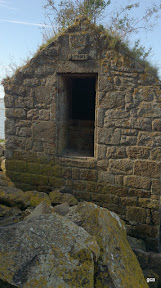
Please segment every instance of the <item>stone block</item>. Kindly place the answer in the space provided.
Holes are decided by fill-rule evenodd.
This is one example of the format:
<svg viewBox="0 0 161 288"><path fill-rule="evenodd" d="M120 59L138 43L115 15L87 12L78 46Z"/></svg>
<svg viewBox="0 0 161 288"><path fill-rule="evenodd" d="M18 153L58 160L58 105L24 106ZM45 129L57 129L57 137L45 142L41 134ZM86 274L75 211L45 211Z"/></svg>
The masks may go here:
<svg viewBox="0 0 161 288"><path fill-rule="evenodd" d="M115 184L119 186L123 186L123 176L121 175L115 175Z"/></svg>
<svg viewBox="0 0 161 288"><path fill-rule="evenodd" d="M99 206L103 206L101 207L108 209L110 211L114 212L119 215L120 215L120 216L125 214L125 208L119 205L113 204L107 202L103 202L105 203L101 203L103 204Z"/></svg>
<svg viewBox="0 0 161 288"><path fill-rule="evenodd" d="M97 181L97 171L94 170L82 169L80 171L80 179L83 180L93 181Z"/></svg>
<svg viewBox="0 0 161 288"><path fill-rule="evenodd" d="M129 176L125 176L124 179L124 185L128 187L138 188L147 189L147 190L150 189L151 184L151 180L149 178L137 176L131 175Z"/></svg>
<svg viewBox="0 0 161 288"><path fill-rule="evenodd" d="M130 160L126 159L122 159L118 160L110 159L109 162L109 172L115 174L121 174L125 175L128 174L132 174L133 172L133 162Z"/></svg>
<svg viewBox="0 0 161 288"><path fill-rule="evenodd" d="M101 145L97 144L99 145L95 144L97 145L97 159L105 159L106 157L107 146L105 145Z"/></svg>
<svg viewBox="0 0 161 288"><path fill-rule="evenodd" d="M26 119L26 110L21 108L6 108L6 117L9 118L15 118L22 119Z"/></svg>
<svg viewBox="0 0 161 288"><path fill-rule="evenodd" d="M33 141L32 151L37 152L43 152L44 151L45 153L44 148L44 143L39 141Z"/></svg>
<svg viewBox="0 0 161 288"><path fill-rule="evenodd" d="M77 180L80 179L80 169L76 168L72 168L72 178L73 180Z"/></svg>
<svg viewBox="0 0 161 288"><path fill-rule="evenodd" d="M128 111L127 113L124 109L108 109L105 113L105 127L106 125L106 120L108 123L109 119L111 121L115 120L119 120L119 122L122 118L124 122L125 120L126 122L126 118L128 119L130 115Z"/></svg>
<svg viewBox="0 0 161 288"><path fill-rule="evenodd" d="M22 160L28 162L37 162L38 160L37 153L33 151L16 150L15 150L14 149L13 155L13 159L18 160Z"/></svg>
<svg viewBox="0 0 161 288"><path fill-rule="evenodd" d="M161 158L161 148L159 147L157 148L152 148L150 154L150 159L153 160L160 160Z"/></svg>
<svg viewBox="0 0 161 288"><path fill-rule="evenodd" d="M32 138L30 137L21 137L8 135L7 138L6 142L5 143L5 148L13 151L18 150L20 148L22 150L31 150L32 146Z"/></svg>
<svg viewBox="0 0 161 288"><path fill-rule="evenodd" d="M25 79L23 82L24 88L25 86L28 87L32 87L33 88L39 86L41 84L40 79L34 78L30 79Z"/></svg>
<svg viewBox="0 0 161 288"><path fill-rule="evenodd" d="M87 192L91 192L94 193L95 191L95 189L96 183L91 181L87 181L86 184L86 190Z"/></svg>
<svg viewBox="0 0 161 288"><path fill-rule="evenodd" d="M114 182L115 178L114 180L114 175L110 173L107 171L98 171L98 180L99 182L103 182L107 183L114 184L115 180Z"/></svg>
<svg viewBox="0 0 161 288"><path fill-rule="evenodd" d="M133 197L135 196L141 198L139 197L144 198L150 198L151 194L151 193L152 192L141 189L136 189L130 188L128 192L128 196Z"/></svg>
<svg viewBox="0 0 161 288"><path fill-rule="evenodd" d="M150 209L159 210L159 206L160 206L159 200L148 199L144 198L139 198L139 205L142 207L148 208Z"/></svg>
<svg viewBox="0 0 161 288"><path fill-rule="evenodd" d="M147 161L141 160L137 160L136 162L135 160L134 167L134 175L143 176L153 178L159 178L161 174L161 162Z"/></svg>
<svg viewBox="0 0 161 288"><path fill-rule="evenodd" d="M52 121L56 121L56 104L53 100L53 102L50 106L50 120Z"/></svg>
<svg viewBox="0 0 161 288"><path fill-rule="evenodd" d="M49 159L53 159L51 157L53 157L56 153L56 145L55 141L52 143L43 143L44 151L46 155L50 155L50 157Z"/></svg>
<svg viewBox="0 0 161 288"><path fill-rule="evenodd" d="M80 190L74 190L72 194L77 198L75 199L78 199L80 201L91 201L91 193L87 193L86 191L84 192Z"/></svg>
<svg viewBox="0 0 161 288"><path fill-rule="evenodd" d="M138 132L136 129L121 129L121 134L127 136L137 136Z"/></svg>
<svg viewBox="0 0 161 288"><path fill-rule="evenodd" d="M112 91L114 87L113 82L113 77L108 77L108 74L105 75L103 72L98 79L99 80L98 83L98 90L101 92Z"/></svg>
<svg viewBox="0 0 161 288"><path fill-rule="evenodd" d="M28 171L29 173L34 174L46 176L51 176L53 175L52 166L48 164L32 163L27 163Z"/></svg>
<svg viewBox="0 0 161 288"><path fill-rule="evenodd" d="M126 158L126 148L124 147L120 147L110 146L112 147L108 147L107 150L106 157L109 159L117 159Z"/></svg>
<svg viewBox="0 0 161 288"><path fill-rule="evenodd" d="M121 134L120 129L115 129L115 130L112 128L98 128L98 143L101 144L105 144L116 145L120 144L120 142Z"/></svg>
<svg viewBox="0 0 161 288"><path fill-rule="evenodd" d="M128 189L125 187L118 187L113 185L113 186L104 185L104 188L102 189L102 193L107 194L113 194L120 197L124 197L128 196Z"/></svg>
<svg viewBox="0 0 161 288"><path fill-rule="evenodd" d="M32 120L38 120L39 118L39 110L37 109L32 109L28 111L27 114L27 119Z"/></svg>
<svg viewBox="0 0 161 288"><path fill-rule="evenodd" d="M156 118L157 116L159 119L161 111L160 108L157 103L149 102L141 102L139 106L138 107L137 115L140 117L144 117L148 118L149 116L149 118L154 117Z"/></svg>
<svg viewBox="0 0 161 288"><path fill-rule="evenodd" d="M136 145L137 141L137 137L135 136L130 136L122 135L120 140L120 144L125 145Z"/></svg>
<svg viewBox="0 0 161 288"><path fill-rule="evenodd" d="M16 160L7 160L6 163L6 169L12 171L23 172L21 173L26 172L28 171L27 161L26 163L26 161Z"/></svg>
<svg viewBox="0 0 161 288"><path fill-rule="evenodd" d="M130 122L130 124L131 128L138 129L145 131L151 131L152 127L151 123L151 119L144 117L138 117L138 115L135 119L135 117L131 117Z"/></svg>
<svg viewBox="0 0 161 288"><path fill-rule="evenodd" d="M20 96L15 98L15 107L18 108L25 108L23 107L28 108L30 109L34 107L34 101L32 95L30 95L26 97L20 97Z"/></svg>
<svg viewBox="0 0 161 288"><path fill-rule="evenodd" d="M52 87L38 86L40 87L36 87L35 90L35 94L36 100L39 106L40 104L41 106L42 107L43 107L49 104L51 104L52 100L52 96L53 92L51 88ZM43 72L43 68L40 72L41 73Z"/></svg>
<svg viewBox="0 0 161 288"><path fill-rule="evenodd" d="M159 230L160 230L158 225L152 226L153 225L144 224L141 224L137 225L133 227L133 232L135 236L136 234L136 237L139 237L146 240L150 240L151 239L146 239L148 238L152 238L151 240L156 239L154 238L159 238ZM154 249L151 244L151 247L148 248ZM158 249L157 248L156 246L154 251Z"/></svg>
<svg viewBox="0 0 161 288"><path fill-rule="evenodd" d="M55 133L56 129L55 127L55 123L46 121L35 121L32 126L32 134L33 140L37 140L42 141L47 143L51 143L55 142Z"/></svg>
<svg viewBox="0 0 161 288"><path fill-rule="evenodd" d="M50 111L47 109L42 109L40 110L39 111L39 120L46 121L50 120Z"/></svg>
<svg viewBox="0 0 161 288"><path fill-rule="evenodd" d="M16 135L22 137L31 137L31 128L29 127L17 127L16 130Z"/></svg>
<svg viewBox="0 0 161 288"><path fill-rule="evenodd" d="M97 161L93 158L88 158L84 160L81 159L77 160L79 159L69 158L64 158L62 157L58 158L57 156L57 161L60 165L72 167L87 168L96 168L96 165Z"/></svg>
<svg viewBox="0 0 161 288"><path fill-rule="evenodd" d="M154 147L161 146L161 132L139 132L138 137L137 145L145 146Z"/></svg>
<svg viewBox="0 0 161 288"><path fill-rule="evenodd" d="M5 122L5 133L8 135L15 135L16 130L15 125L15 120L11 118L10 119L6 119Z"/></svg>
<svg viewBox="0 0 161 288"><path fill-rule="evenodd" d="M98 127L104 128L103 127L104 123L104 116L106 109L101 108L97 108L96 111L96 119Z"/></svg>
<svg viewBox="0 0 161 288"><path fill-rule="evenodd" d="M126 150L127 155L129 158L136 159L145 159L149 158L150 154L151 148L147 147L135 146L130 146L132 147L127 147Z"/></svg>
<svg viewBox="0 0 161 288"><path fill-rule="evenodd" d="M160 196L161 194L161 180L159 179L152 179L152 185L151 189L152 187L151 191L152 195L156 195Z"/></svg>
<svg viewBox="0 0 161 288"><path fill-rule="evenodd" d="M136 206L137 204L137 197L121 197L120 200L121 198L121 203L124 207L127 206Z"/></svg>
<svg viewBox="0 0 161 288"><path fill-rule="evenodd" d="M95 192L98 193L102 193L103 190L105 186L104 183L96 182L95 185Z"/></svg>
<svg viewBox="0 0 161 288"><path fill-rule="evenodd" d="M148 87L143 87L139 88L135 88L134 90L133 97L136 103L136 101L145 101L149 102L153 101L155 95L153 89L152 89Z"/></svg>
<svg viewBox="0 0 161 288"><path fill-rule="evenodd" d="M102 100L100 104L101 107L109 109L118 108L124 108L125 106L125 92L123 91L117 91L113 92L107 92L105 96Z"/></svg>
<svg viewBox="0 0 161 288"><path fill-rule="evenodd" d="M43 186L48 186L48 177L43 175L40 175L32 174L31 179L31 183L32 185Z"/></svg>
<svg viewBox="0 0 161 288"><path fill-rule="evenodd" d="M53 176L51 177L49 177L48 181L48 185L54 188L60 188L65 185L65 179L59 178L57 178Z"/></svg>
<svg viewBox="0 0 161 288"><path fill-rule="evenodd" d="M13 108L14 106L15 101L15 97L14 96L7 94L9 95L5 94L4 101L5 103L5 107L8 108Z"/></svg>
<svg viewBox="0 0 161 288"><path fill-rule="evenodd" d="M27 184L32 185L32 174L27 173L17 172L9 170L7 172L6 170L6 175L15 183L23 183Z"/></svg>
<svg viewBox="0 0 161 288"><path fill-rule="evenodd" d="M145 224L146 222L146 210L143 208L138 207L134 207L128 206L130 207L126 207L126 220L130 222L129 223L133 225L138 224Z"/></svg>
<svg viewBox="0 0 161 288"><path fill-rule="evenodd" d="M86 187L86 182L84 181L77 180L73 181L73 190L74 190L83 191L81 192L85 191ZM85 194L87 194L86 192Z"/></svg>
<svg viewBox="0 0 161 288"><path fill-rule="evenodd" d="M154 225L160 225L160 211L155 211L151 210L151 214L152 222Z"/></svg>
<svg viewBox="0 0 161 288"><path fill-rule="evenodd" d="M161 133L161 119L155 119L152 123L152 129L155 131L160 131Z"/></svg>
<svg viewBox="0 0 161 288"><path fill-rule="evenodd" d="M73 180L71 179L66 179L65 182L65 188L66 186L68 190L69 188L69 191L73 189Z"/></svg>
<svg viewBox="0 0 161 288"><path fill-rule="evenodd" d="M28 120L21 120L17 119L15 125L17 127L31 127L32 125L32 121Z"/></svg>
<svg viewBox="0 0 161 288"><path fill-rule="evenodd" d="M56 85L56 81L57 81L56 75L49 75L46 80L45 86L47 87L55 85L54 86Z"/></svg>

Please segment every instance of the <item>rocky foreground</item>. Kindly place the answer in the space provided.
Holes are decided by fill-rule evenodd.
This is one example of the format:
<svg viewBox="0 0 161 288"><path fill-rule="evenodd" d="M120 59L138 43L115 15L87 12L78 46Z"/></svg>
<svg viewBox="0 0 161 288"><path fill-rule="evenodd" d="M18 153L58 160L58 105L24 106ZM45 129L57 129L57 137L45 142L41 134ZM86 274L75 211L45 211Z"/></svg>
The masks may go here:
<svg viewBox="0 0 161 288"><path fill-rule="evenodd" d="M44 288L48 287L52 288L69 287L98 287L119 288L148 287L139 264L127 240L125 228L124 224L115 213L113 213L92 203L84 202L79 202L70 194L61 192L57 190L50 192L48 195L42 192L32 191L24 192L14 187L14 184L0 171L0 280L0 287L21 287L25 288L40 287Z"/></svg>
<svg viewBox="0 0 161 288"><path fill-rule="evenodd" d="M2 156L0 176L0 288L7 288L11 287L36 288L61 288L76 287L80 288L84 287L107 288L144 288L148 287L145 278L150 277L155 276L156 281L150 287L158 287L158 277L152 270L150 275L147 269L147 264L151 256L146 252L139 250L135 251L140 261L145 267L144 276L138 261L129 244L128 239L135 248L139 245L144 251L144 245L136 239L127 238L124 223L116 214L89 202L78 202L74 196L68 193L63 193L59 190L54 190L47 194L42 192L34 191L23 192L22 190L16 188L9 178L5 177L5 162Z"/></svg>

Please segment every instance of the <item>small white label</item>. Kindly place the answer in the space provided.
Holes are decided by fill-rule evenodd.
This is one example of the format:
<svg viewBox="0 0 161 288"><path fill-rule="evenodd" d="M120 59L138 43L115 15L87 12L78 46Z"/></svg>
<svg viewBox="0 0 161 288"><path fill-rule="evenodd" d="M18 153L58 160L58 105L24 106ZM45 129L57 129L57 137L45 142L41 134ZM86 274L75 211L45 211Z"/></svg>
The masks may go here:
<svg viewBox="0 0 161 288"><path fill-rule="evenodd" d="M155 278L147 278L147 283L154 282L155 282Z"/></svg>

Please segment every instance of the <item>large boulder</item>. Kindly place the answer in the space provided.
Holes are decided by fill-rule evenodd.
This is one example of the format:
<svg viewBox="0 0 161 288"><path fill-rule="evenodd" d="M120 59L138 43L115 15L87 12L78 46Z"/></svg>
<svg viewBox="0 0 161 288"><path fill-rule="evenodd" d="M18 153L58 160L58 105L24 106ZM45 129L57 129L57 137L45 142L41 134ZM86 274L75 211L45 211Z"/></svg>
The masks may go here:
<svg viewBox="0 0 161 288"><path fill-rule="evenodd" d="M28 288L45 288L52 287L56 288L60 287L64 288L85 287L89 288L94 286L94 259L96 262L99 255L99 247L94 237L92 236L86 231L68 219L55 213L39 215L40 214L36 212L34 216L16 224L0 227L0 278L1 280L17 287Z"/></svg>
<svg viewBox="0 0 161 288"><path fill-rule="evenodd" d="M97 263L95 271L96 271L95 278L95 286L96 288L100 287L105 288L111 287L124 288L133 288L135 287L140 288L144 288L148 287L137 259L132 250L127 240L125 226L124 224L116 214L98 206L93 203L86 202L82 202L75 206L70 208L69 213L65 216L78 225L84 228L91 235L96 237L98 244L100 248L100 256Z"/></svg>

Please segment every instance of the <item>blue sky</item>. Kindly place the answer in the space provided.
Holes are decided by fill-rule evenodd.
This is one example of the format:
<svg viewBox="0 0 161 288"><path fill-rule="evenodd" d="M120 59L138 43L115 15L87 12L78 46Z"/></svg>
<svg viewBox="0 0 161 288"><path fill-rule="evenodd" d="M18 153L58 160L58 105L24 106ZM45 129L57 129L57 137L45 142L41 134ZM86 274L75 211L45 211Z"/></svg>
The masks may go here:
<svg viewBox="0 0 161 288"><path fill-rule="evenodd" d="M27 57L31 58L33 53L37 50L38 47L42 42L41 24L42 26L46 20L44 16L44 11L42 7L45 1L46 0L0 0L0 33L1 37L0 52L0 81L4 77L11 71L14 66L23 64L23 59L26 59ZM160 69L159 74L161 78L161 36L160 38L161 30L161 19L159 19L156 26L153 31L148 33L142 32L137 35L141 40L141 42L146 48L152 47L153 51L153 56L149 60L155 64L157 64ZM141 15L143 11L145 5L151 4L151 2L156 3L161 3L161 0L141 0L141 6L137 13ZM121 0L112 0L113 3L111 7L113 10L113 6L118 6ZM0 84L0 98L4 97L3 96L3 88ZM121 2L131 3L132 0L127 1L123 0Z"/></svg>

